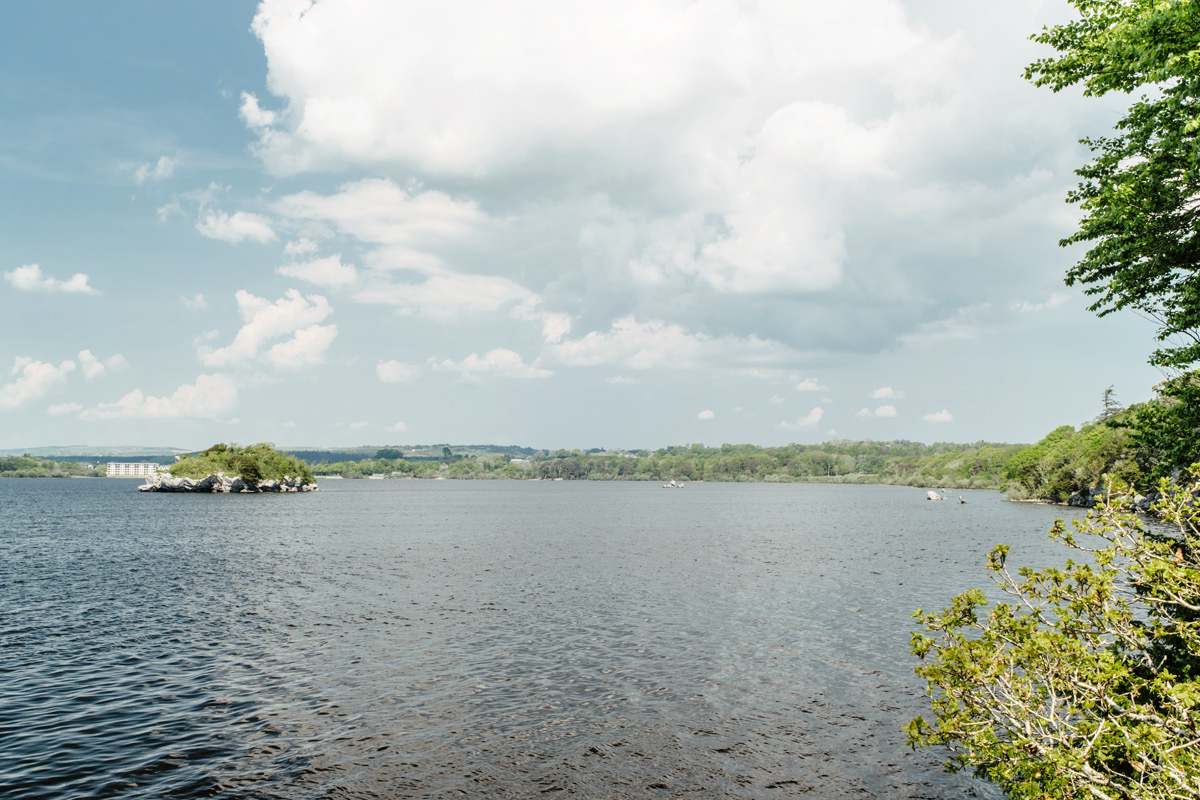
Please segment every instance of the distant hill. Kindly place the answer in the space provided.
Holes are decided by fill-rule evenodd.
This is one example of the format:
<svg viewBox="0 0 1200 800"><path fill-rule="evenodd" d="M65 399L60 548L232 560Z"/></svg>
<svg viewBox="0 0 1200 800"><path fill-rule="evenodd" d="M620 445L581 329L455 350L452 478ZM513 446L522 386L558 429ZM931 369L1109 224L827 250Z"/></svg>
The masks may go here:
<svg viewBox="0 0 1200 800"><path fill-rule="evenodd" d="M396 451L406 460L413 461L439 460L445 457L443 448L448 448L455 455L473 458L487 455L529 456L539 451L533 448L517 446L477 445L455 445L438 443L430 445L377 445L335 448L300 447L296 448L282 448L283 452L296 457L312 465L324 461L332 463L361 460L376 457L382 452L386 458L397 458Z"/></svg>
<svg viewBox="0 0 1200 800"><path fill-rule="evenodd" d="M121 457L137 455L170 456L195 451L186 449L166 447L73 445L74 446L52 446L0 449L0 456L23 455L27 454L41 458L76 457L121 456Z"/></svg>
<svg viewBox="0 0 1200 800"><path fill-rule="evenodd" d="M175 448L132 446L100 446L77 445L22 448L0 450L0 457L22 456L27 455L54 462L75 462L102 463L114 461L119 462L139 462L144 461L162 464L170 464L174 462L177 455L192 451Z"/></svg>

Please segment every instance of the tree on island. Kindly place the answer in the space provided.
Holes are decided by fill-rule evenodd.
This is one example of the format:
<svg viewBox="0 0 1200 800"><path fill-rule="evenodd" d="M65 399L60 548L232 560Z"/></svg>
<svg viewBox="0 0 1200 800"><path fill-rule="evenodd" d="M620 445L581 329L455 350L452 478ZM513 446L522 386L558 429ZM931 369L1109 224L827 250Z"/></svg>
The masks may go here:
<svg viewBox="0 0 1200 800"><path fill-rule="evenodd" d="M169 469L172 476L199 479L220 472L233 476L239 476L253 487L264 480L281 481L284 477L301 478L307 483L316 483L310 468L297 458L277 451L272 443L260 443L242 447L235 444L218 443L199 453L182 457Z"/></svg>

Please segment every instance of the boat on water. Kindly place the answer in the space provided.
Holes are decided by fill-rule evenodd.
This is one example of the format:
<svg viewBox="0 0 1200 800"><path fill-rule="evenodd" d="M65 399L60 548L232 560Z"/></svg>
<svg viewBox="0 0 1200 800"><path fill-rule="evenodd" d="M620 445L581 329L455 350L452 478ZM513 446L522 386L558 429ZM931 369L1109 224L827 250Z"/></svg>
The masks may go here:
<svg viewBox="0 0 1200 800"><path fill-rule="evenodd" d="M663 484L661 488L684 488L685 484L681 482L677 482L673 479L667 484Z"/></svg>

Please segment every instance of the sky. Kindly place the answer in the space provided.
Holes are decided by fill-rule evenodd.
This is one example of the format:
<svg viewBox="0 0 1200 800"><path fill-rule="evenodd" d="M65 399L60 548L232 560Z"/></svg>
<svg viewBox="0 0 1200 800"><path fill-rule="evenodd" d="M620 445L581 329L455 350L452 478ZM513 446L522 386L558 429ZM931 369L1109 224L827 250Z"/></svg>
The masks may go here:
<svg viewBox="0 0 1200 800"><path fill-rule="evenodd" d="M279 0L191 3L121 0L100 4L44 0L4 7L0 49L0 448L88 444L202 447L218 441L325 447L439 442L628 449L698 442L776 444L842 439L1029 442L1097 416L1106 386L1124 403L1146 400L1164 376L1147 365L1155 327L1131 313L1097 318L1062 275L1084 252L1057 246L1079 219L1065 198L1088 154L1078 139L1108 132L1130 99L1037 89L1022 78L1025 64L1049 54L1028 35L1072 16L1065 0L964 3L959 0L609 0L591 5L544 0Z"/></svg>

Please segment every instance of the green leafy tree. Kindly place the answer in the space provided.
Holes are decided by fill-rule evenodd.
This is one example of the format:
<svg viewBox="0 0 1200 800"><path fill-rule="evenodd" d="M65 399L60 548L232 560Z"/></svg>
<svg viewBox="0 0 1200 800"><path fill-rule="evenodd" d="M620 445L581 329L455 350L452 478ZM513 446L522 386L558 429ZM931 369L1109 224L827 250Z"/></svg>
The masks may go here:
<svg viewBox="0 0 1200 800"><path fill-rule="evenodd" d="M989 600L976 588L957 597L938 614L914 613L926 630L913 634L913 652L922 660L916 672L927 681L935 720L914 719L906 728L912 746L942 745L950 749L949 770L968 768L1006 788L1012 798L1077 798L1162 800L1200 797L1200 511L1194 506L1200 483L1194 471L1186 487L1163 482L1158 514L1173 527L1169 533L1148 531L1139 516L1120 510L1128 507L1129 497L1111 489L1108 501L1070 531L1058 520L1050 536L1084 556L1084 562L1040 570L1021 568L1014 577L1005 566L1008 546L996 546L988 560L988 571L1008 600L981 614Z"/></svg>
<svg viewBox="0 0 1200 800"><path fill-rule="evenodd" d="M1157 387L1158 397L1135 408L1135 415L1129 425L1132 430L1132 437L1138 448L1136 455L1142 463L1143 470L1155 479L1172 476L1180 465L1200 461L1200 372L1193 371L1167 381Z"/></svg>
<svg viewBox="0 0 1200 800"><path fill-rule="evenodd" d="M1076 172L1083 180L1068 199L1084 211L1078 232L1060 242L1065 246L1081 242L1090 246L1086 256L1067 273L1067 285L1082 284L1094 301L1090 308L1102 316L1124 308L1137 309L1159 323L1158 339L1165 344L1151 355L1152 364L1183 369L1200 360L1200 235L1200 138L1200 4L1190 0L1069 0L1081 15L1078 20L1046 29L1031 38L1054 48L1059 55L1037 61L1026 69L1026 78L1056 91L1078 84L1088 96L1147 89L1117 124L1114 136L1085 139L1094 159Z"/></svg>

